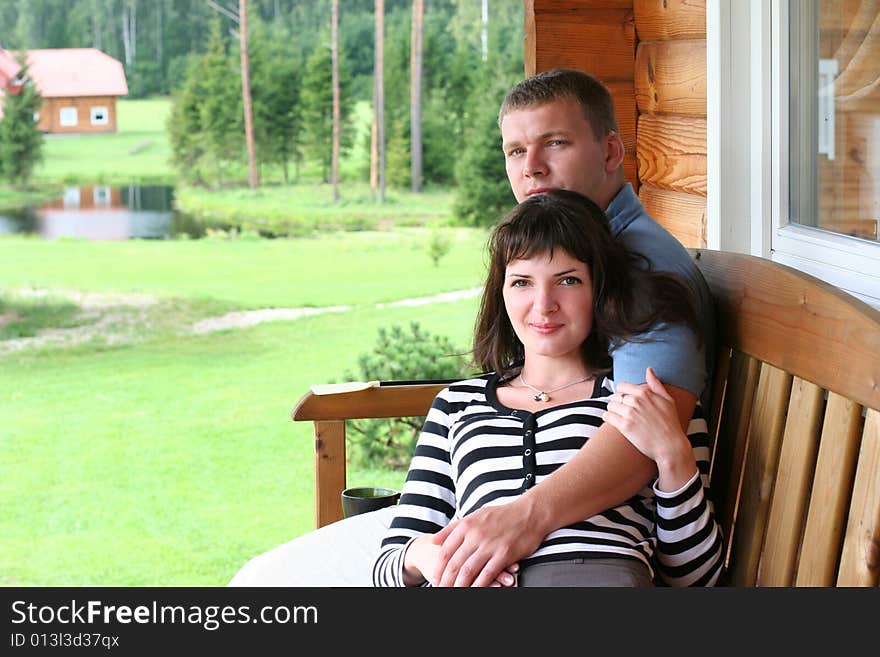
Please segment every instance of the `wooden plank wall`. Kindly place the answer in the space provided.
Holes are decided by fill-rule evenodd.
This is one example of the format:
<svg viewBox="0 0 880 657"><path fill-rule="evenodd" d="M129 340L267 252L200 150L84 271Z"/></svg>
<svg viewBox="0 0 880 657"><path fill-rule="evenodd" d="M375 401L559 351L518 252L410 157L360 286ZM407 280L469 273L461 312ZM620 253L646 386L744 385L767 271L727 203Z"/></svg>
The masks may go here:
<svg viewBox="0 0 880 657"><path fill-rule="evenodd" d="M56 134L65 133L102 133L115 132L117 128L116 113L116 96L101 96L97 97L58 98L54 97L45 98L39 113L38 129ZM60 126L60 110L64 107L76 107L78 116L78 124L74 126ZM96 106L105 107L108 112L108 123L104 125L91 125L91 108Z"/></svg>
<svg viewBox="0 0 880 657"><path fill-rule="evenodd" d="M640 183L639 196L648 211L687 247L706 247L707 144L706 121L706 17L705 0L633 0L638 43L635 66L636 97L639 111L637 149Z"/></svg>
<svg viewBox="0 0 880 657"><path fill-rule="evenodd" d="M637 144L636 140L637 114L635 94L635 63L636 41L633 11L633 0L525 0L525 72L527 76L556 67L576 68L590 73L607 85L614 101L619 127L626 151L624 170L627 180L638 186Z"/></svg>
<svg viewBox="0 0 880 657"><path fill-rule="evenodd" d="M526 76L555 67L576 67L600 78L612 92L627 153L624 169L628 181L632 182L648 211L687 247L706 247L706 0L526 0Z"/></svg>

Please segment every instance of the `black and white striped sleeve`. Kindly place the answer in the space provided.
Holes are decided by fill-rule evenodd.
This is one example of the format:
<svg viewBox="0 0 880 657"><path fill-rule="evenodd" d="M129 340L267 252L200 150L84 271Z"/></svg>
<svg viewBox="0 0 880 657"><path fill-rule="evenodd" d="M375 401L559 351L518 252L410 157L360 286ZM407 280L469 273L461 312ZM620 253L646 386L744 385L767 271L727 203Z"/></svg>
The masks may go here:
<svg viewBox="0 0 880 657"><path fill-rule="evenodd" d="M413 539L421 535L435 533L447 525L454 516L456 507L448 438L451 420L446 388L437 395L427 416L417 443L394 519L382 541L379 555L373 564L372 577L375 586L403 586L403 559L406 549Z"/></svg>
<svg viewBox="0 0 880 657"><path fill-rule="evenodd" d="M677 491L663 492L654 484L656 510L657 560L659 575L666 584L677 587L692 586L714 586L720 576L723 559L721 531L714 514L714 509L708 494L708 475L710 459L709 437L699 404L688 429L688 437L692 445L698 468L693 477Z"/></svg>

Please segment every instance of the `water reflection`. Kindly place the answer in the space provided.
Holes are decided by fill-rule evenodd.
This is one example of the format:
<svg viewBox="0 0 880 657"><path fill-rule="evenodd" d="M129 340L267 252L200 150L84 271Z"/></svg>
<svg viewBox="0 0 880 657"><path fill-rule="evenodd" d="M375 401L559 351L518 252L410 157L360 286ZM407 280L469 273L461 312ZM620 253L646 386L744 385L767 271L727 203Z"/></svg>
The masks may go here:
<svg viewBox="0 0 880 657"><path fill-rule="evenodd" d="M162 239L181 236L202 237L205 229L189 218L176 211L173 205L173 186L129 186L125 187L83 186L64 189L63 196L37 207L30 207L6 212L0 211L0 233L16 233L37 234L46 239L70 238L93 240Z"/></svg>

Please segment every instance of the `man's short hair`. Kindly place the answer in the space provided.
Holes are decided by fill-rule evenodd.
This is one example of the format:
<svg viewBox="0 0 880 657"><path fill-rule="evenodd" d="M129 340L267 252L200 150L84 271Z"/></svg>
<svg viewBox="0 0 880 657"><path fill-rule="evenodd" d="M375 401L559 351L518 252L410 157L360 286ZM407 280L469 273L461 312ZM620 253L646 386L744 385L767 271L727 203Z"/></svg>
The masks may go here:
<svg viewBox="0 0 880 657"><path fill-rule="evenodd" d="M507 113L516 110L529 108L553 101L570 99L578 103L596 138L601 138L611 132L619 132L612 98L607 88L594 77L580 70L557 68L537 74L522 81L513 87L506 95L499 110L498 123L499 127Z"/></svg>

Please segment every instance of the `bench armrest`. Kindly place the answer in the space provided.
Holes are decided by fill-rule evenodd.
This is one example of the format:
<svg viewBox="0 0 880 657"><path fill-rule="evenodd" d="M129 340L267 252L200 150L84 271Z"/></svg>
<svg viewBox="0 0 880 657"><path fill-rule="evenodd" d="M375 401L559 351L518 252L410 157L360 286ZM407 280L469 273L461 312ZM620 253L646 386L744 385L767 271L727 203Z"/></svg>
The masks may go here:
<svg viewBox="0 0 880 657"><path fill-rule="evenodd" d="M346 486L345 420L352 419L404 417L426 415L436 394L452 381L423 382L369 382L361 384L339 384L335 387L317 386L303 396L292 411L293 421L310 421L314 423L315 510L316 526L321 527L342 518L341 493Z"/></svg>

